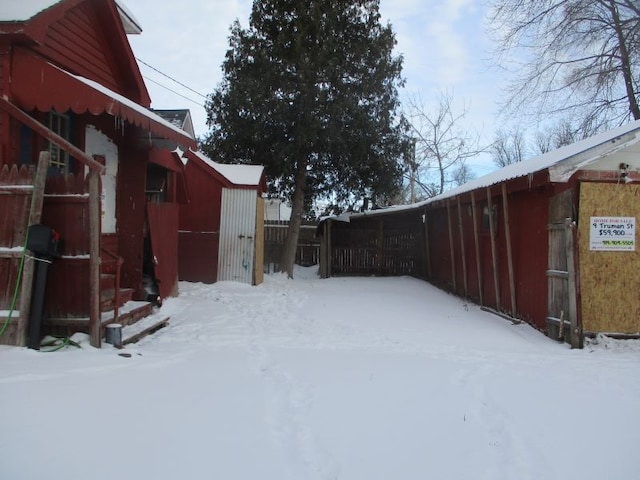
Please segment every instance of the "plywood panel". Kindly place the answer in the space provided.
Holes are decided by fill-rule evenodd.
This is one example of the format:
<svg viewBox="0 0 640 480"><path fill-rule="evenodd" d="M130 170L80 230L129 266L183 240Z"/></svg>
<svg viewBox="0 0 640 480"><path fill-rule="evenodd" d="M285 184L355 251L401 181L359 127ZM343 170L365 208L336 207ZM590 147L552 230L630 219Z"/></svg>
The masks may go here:
<svg viewBox="0 0 640 480"><path fill-rule="evenodd" d="M583 330L589 332L636 333L640 331L640 247L638 240L638 220L640 216L640 185L589 183L581 183L580 192L579 237L581 303ZM636 251L589 251L590 216L636 217Z"/></svg>

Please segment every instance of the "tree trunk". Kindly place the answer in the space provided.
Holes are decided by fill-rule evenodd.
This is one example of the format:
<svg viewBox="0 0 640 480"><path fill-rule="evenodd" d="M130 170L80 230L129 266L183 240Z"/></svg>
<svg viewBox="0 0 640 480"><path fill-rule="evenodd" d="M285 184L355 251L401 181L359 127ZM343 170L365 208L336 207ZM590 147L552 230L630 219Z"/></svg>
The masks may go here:
<svg viewBox="0 0 640 480"><path fill-rule="evenodd" d="M624 79L626 93L629 105L629 110L635 121L636 120L640 119L640 109L635 94L629 49L625 37L620 17L617 6L613 0L609 1L609 7L614 21L613 22L619 44L620 52L620 60L622 64L622 71Z"/></svg>
<svg viewBox="0 0 640 480"><path fill-rule="evenodd" d="M293 270L295 261L304 205L307 168L307 160L305 159L299 162L296 176L295 189L292 202L292 211L286 240L281 254L280 267L280 271L287 274L289 278L293 278Z"/></svg>

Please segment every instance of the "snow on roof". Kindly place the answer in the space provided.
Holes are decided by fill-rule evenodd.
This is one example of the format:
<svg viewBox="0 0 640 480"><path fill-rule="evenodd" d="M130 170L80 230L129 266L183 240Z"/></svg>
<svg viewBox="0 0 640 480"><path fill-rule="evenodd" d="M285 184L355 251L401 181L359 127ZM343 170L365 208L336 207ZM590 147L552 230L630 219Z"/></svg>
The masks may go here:
<svg viewBox="0 0 640 480"><path fill-rule="evenodd" d="M470 181L456 188L420 203L424 204L448 198L480 188L485 188L509 180L529 175L549 168L551 182L566 182L577 171L585 167L606 155L625 147L630 143L637 143L640 139L640 121L636 121L572 144L527 160L509 165L486 175Z"/></svg>
<svg viewBox="0 0 640 480"><path fill-rule="evenodd" d="M352 217L386 214L399 211L409 210L475 190L489 187L493 185L548 169L550 182L566 182L577 171L584 168L605 156L611 154L636 143L640 142L640 120L630 123L572 144L527 160L506 166L493 172L468 182L458 187L421 202L407 205L393 206L387 208L360 213L344 214L333 218L340 221L348 221Z"/></svg>
<svg viewBox="0 0 640 480"><path fill-rule="evenodd" d="M150 110L125 97L94 81L81 76L75 75L60 68L52 64L49 64L83 83L124 105L131 109L136 111L160 124L162 124L178 133L182 136L193 138L190 134L172 124Z"/></svg>
<svg viewBox="0 0 640 480"><path fill-rule="evenodd" d="M264 168L263 166L255 165L229 164L222 164L214 161L201 152L191 150L191 152L206 164L231 182L236 185L252 185L259 186Z"/></svg>
<svg viewBox="0 0 640 480"><path fill-rule="evenodd" d="M141 24L122 1L123 0L115 0L116 5L126 33L129 34L142 34L142 29Z"/></svg>
<svg viewBox="0 0 640 480"><path fill-rule="evenodd" d="M14 22L25 21L35 16L39 13L61 2L63 0L30 0L26 1L12 0L0 0L0 22Z"/></svg>
<svg viewBox="0 0 640 480"><path fill-rule="evenodd" d="M0 0L0 22L23 22L29 20L43 11L48 9L62 2L64 0ZM125 30L127 34L138 34L142 32L140 23L121 0L115 0L116 5Z"/></svg>

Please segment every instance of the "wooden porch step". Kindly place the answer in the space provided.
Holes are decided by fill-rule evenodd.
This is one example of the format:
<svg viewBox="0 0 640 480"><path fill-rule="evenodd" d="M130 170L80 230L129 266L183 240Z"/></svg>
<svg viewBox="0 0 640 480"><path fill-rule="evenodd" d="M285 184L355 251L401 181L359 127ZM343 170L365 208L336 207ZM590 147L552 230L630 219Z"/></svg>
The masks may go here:
<svg viewBox="0 0 640 480"><path fill-rule="evenodd" d="M131 325L144 318L152 315L153 310L153 306L150 302L136 301L129 301L120 308L118 314L118 319L114 319L114 311L101 312L101 324L103 329L107 324L114 323L118 323L124 326ZM85 333L89 333L89 317L80 317L78 318L49 318L45 320L43 327L43 333L54 335L69 336L77 332Z"/></svg>
<svg viewBox="0 0 640 480"><path fill-rule="evenodd" d="M101 291L100 300L100 311L103 312L114 310L115 304L115 288L110 288ZM119 288L119 307L123 306L127 303L132 301L133 295L133 289L127 288Z"/></svg>
<svg viewBox="0 0 640 480"><path fill-rule="evenodd" d="M160 313L156 313L141 320L133 324L123 328L122 337L123 345L136 343L145 337L154 333L168 325L170 317Z"/></svg>
<svg viewBox="0 0 640 480"><path fill-rule="evenodd" d="M116 278L116 274L102 273L100 276L100 283L101 291L107 290L111 290L115 289Z"/></svg>
<svg viewBox="0 0 640 480"><path fill-rule="evenodd" d="M103 329L107 324L114 323L118 323L125 327L134 324L140 320L152 315L153 311L153 306L150 302L142 301L128 301L118 310L118 319L114 319L114 311L103 312L101 315Z"/></svg>

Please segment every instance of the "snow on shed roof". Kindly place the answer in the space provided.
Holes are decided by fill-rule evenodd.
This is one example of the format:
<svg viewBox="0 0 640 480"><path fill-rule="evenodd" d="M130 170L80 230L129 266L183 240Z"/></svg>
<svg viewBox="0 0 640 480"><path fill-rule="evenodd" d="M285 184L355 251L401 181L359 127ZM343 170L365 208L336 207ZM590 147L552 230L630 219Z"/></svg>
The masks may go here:
<svg viewBox="0 0 640 480"><path fill-rule="evenodd" d="M478 189L485 188L513 179L526 176L547 169L549 170L549 181L554 182L566 182L575 172L588 166L603 157L640 142L640 120L638 120L572 144L527 160L506 166L493 172L468 182L458 187L421 202L407 205L392 206L387 208L360 213L344 214L334 217L335 220L348 221L350 217L355 217L384 214L416 208Z"/></svg>
<svg viewBox="0 0 640 480"><path fill-rule="evenodd" d="M550 181L559 183L568 181L575 172L585 167L601 158L629 145L640 141L640 121L635 121L622 126L524 161L509 165L479 178L470 181L458 187L423 202L424 204L448 198L480 188L485 188L509 180L529 175L549 168Z"/></svg>
<svg viewBox="0 0 640 480"><path fill-rule="evenodd" d="M264 168L263 166L255 165L229 164L222 164L214 161L201 152L192 150L191 153L196 156L206 164L235 185L244 185L259 186L261 180Z"/></svg>

